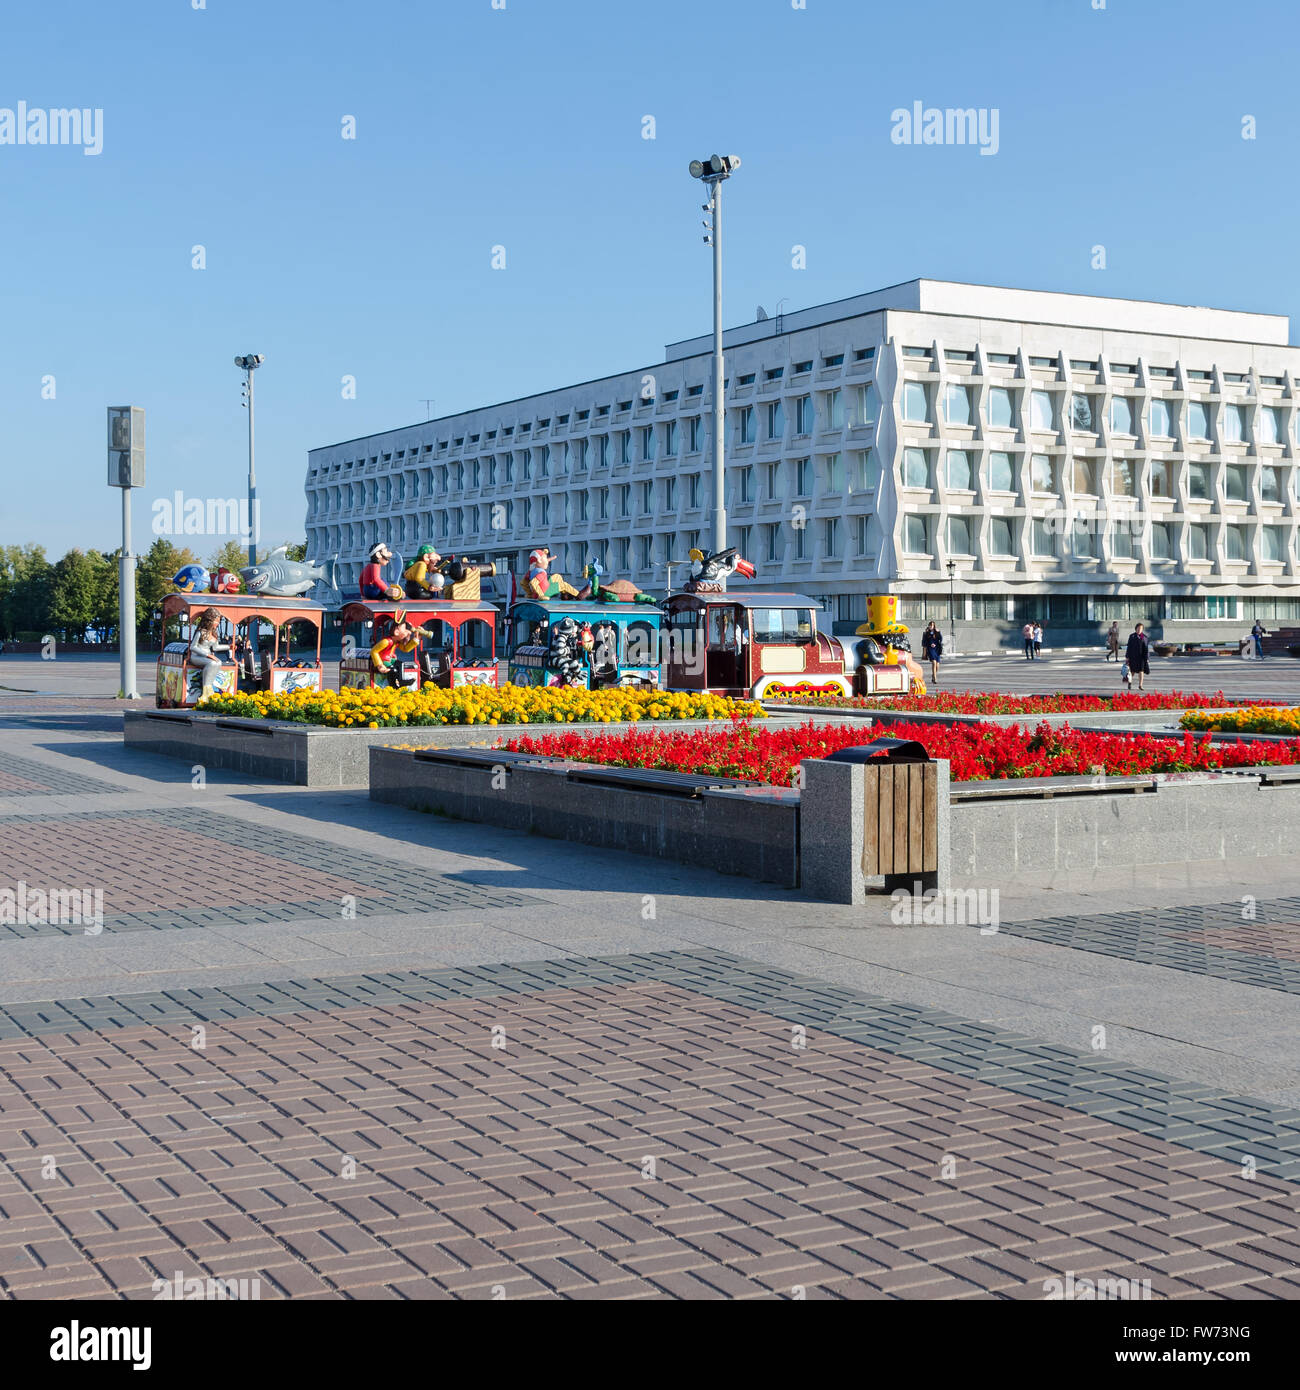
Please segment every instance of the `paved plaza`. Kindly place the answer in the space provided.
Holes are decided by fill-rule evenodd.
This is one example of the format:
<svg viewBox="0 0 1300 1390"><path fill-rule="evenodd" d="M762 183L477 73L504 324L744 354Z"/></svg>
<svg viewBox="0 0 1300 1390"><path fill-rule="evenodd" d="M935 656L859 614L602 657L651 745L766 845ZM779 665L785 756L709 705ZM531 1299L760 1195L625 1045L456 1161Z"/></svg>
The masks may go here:
<svg viewBox="0 0 1300 1390"><path fill-rule="evenodd" d="M1300 868L1293 859L1048 880L1001 891L999 927L894 925L886 897L856 911L743 880L372 804L363 793L270 785L122 749L116 670L107 660L0 658L0 890L77 889L95 920L50 921L39 911L0 913L0 1281L8 1298L148 1299L160 1277L256 1281L261 1299L595 1298L1044 1299L1053 1279L1133 1281L1154 1300L1300 1298ZM1004 656L951 662L951 682L972 688L1106 690L1116 678L1099 656L1060 654L1035 666ZM1156 664L1150 685L1300 700L1300 663L1195 659Z"/></svg>

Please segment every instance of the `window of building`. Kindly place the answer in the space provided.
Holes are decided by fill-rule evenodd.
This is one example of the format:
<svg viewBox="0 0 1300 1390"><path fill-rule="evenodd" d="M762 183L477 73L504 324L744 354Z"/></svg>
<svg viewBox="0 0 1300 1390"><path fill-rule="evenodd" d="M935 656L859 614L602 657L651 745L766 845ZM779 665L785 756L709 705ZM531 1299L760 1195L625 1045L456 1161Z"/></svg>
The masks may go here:
<svg viewBox="0 0 1300 1390"><path fill-rule="evenodd" d="M1248 496L1248 481L1246 468L1242 466L1229 466L1224 469L1224 487L1226 500L1242 502L1246 501Z"/></svg>
<svg viewBox="0 0 1300 1390"><path fill-rule="evenodd" d="M1077 457L1072 460L1072 488L1075 494L1090 495L1097 495L1096 474L1096 466L1093 460Z"/></svg>
<svg viewBox="0 0 1300 1390"><path fill-rule="evenodd" d="M1133 460L1125 459L1117 459L1112 462L1110 469L1110 488L1114 495L1131 497L1136 495L1136 466Z"/></svg>
<svg viewBox="0 0 1300 1390"><path fill-rule="evenodd" d="M773 463L764 465L766 496L767 500L775 500L778 494L779 472L779 464Z"/></svg>
<svg viewBox="0 0 1300 1390"><path fill-rule="evenodd" d="M695 473L687 476L688 507L693 509L700 507L701 491L701 474Z"/></svg>
<svg viewBox="0 0 1300 1390"><path fill-rule="evenodd" d="M624 537L616 539L615 545L618 567L621 572L625 573L631 568L630 559L630 538Z"/></svg>
<svg viewBox="0 0 1300 1390"><path fill-rule="evenodd" d="M839 553L839 519L835 517L824 518L823 552L826 557L831 558L837 557Z"/></svg>
<svg viewBox="0 0 1300 1390"><path fill-rule="evenodd" d="M878 413L878 401L873 383L853 388L851 403L851 414L848 422L851 427L867 427L875 425Z"/></svg>
<svg viewBox="0 0 1300 1390"><path fill-rule="evenodd" d="M813 366L812 360L805 360L794 364L792 370L793 374L804 374L811 371Z"/></svg>
<svg viewBox="0 0 1300 1390"><path fill-rule="evenodd" d="M1152 460L1150 467L1150 488L1152 496L1169 498L1173 496L1172 483L1172 469L1169 461L1159 460Z"/></svg>
<svg viewBox="0 0 1300 1390"><path fill-rule="evenodd" d="M1135 435L1135 415L1134 404L1131 398L1116 395L1110 401L1110 429L1113 434Z"/></svg>
<svg viewBox="0 0 1300 1390"><path fill-rule="evenodd" d="M873 359L875 352L875 346L854 351L854 361L867 361Z"/></svg>
<svg viewBox="0 0 1300 1390"><path fill-rule="evenodd" d="M1187 533L1187 549L1189 560L1205 560L1208 556L1208 528L1201 525L1189 524L1186 529Z"/></svg>
<svg viewBox="0 0 1300 1390"><path fill-rule="evenodd" d="M1190 499L1208 500L1210 496L1210 469L1208 465L1199 463L1193 463L1189 465L1188 478L1188 494Z"/></svg>
<svg viewBox="0 0 1300 1390"><path fill-rule="evenodd" d="M1245 410L1241 405L1229 404L1224 406L1223 417L1223 438L1226 442L1235 443L1245 442L1246 436Z"/></svg>
<svg viewBox="0 0 1300 1390"><path fill-rule="evenodd" d="M844 358L844 353L839 353L823 357L822 362L823 367L833 367L842 365Z"/></svg>
<svg viewBox="0 0 1300 1390"><path fill-rule="evenodd" d="M767 562L772 563L779 561L779 526L775 524L768 524L763 527L765 544L764 551Z"/></svg>
<svg viewBox="0 0 1300 1390"><path fill-rule="evenodd" d="M537 450L538 466L538 474L539 478L545 478L549 477L550 467L550 446L543 446Z"/></svg>
<svg viewBox="0 0 1300 1390"><path fill-rule="evenodd" d="M748 558L751 554L752 528L747 526L739 528L736 533L738 552L742 558Z"/></svg>
<svg viewBox="0 0 1300 1390"><path fill-rule="evenodd" d="M865 514L857 514L852 519L854 538L854 553L859 556L864 556L868 554L869 532L869 516Z"/></svg>
<svg viewBox="0 0 1300 1390"><path fill-rule="evenodd" d="M831 430L841 429L844 424L844 416L842 392L838 389L826 393L826 412L827 428Z"/></svg>
<svg viewBox="0 0 1300 1390"><path fill-rule="evenodd" d="M753 469L749 465L736 470L738 501L743 504L753 502Z"/></svg>
<svg viewBox="0 0 1300 1390"><path fill-rule="evenodd" d="M1173 553L1171 527L1166 523L1154 523L1150 525L1149 538L1150 554L1153 559L1165 560L1171 558Z"/></svg>
<svg viewBox="0 0 1300 1390"><path fill-rule="evenodd" d="M1285 534L1281 528L1273 527L1262 527L1260 531L1261 541L1261 556L1264 561L1275 562L1285 561Z"/></svg>
<svg viewBox="0 0 1300 1390"><path fill-rule="evenodd" d="M1133 534L1130 524L1124 520L1119 520L1111 523L1110 532L1110 548L1112 556L1116 558L1132 558L1134 553L1134 541Z"/></svg>
<svg viewBox="0 0 1300 1390"><path fill-rule="evenodd" d="M631 434L630 430L620 431L618 438L618 460L620 464L631 464Z"/></svg>
<svg viewBox="0 0 1300 1390"><path fill-rule="evenodd" d="M796 496L803 497L810 496L812 491L812 474L811 461L806 458L795 461Z"/></svg>
<svg viewBox="0 0 1300 1390"><path fill-rule="evenodd" d="M904 517L904 550L909 553L920 554L928 554L930 549L929 542L928 519L925 515L909 514Z"/></svg>
<svg viewBox="0 0 1300 1390"><path fill-rule="evenodd" d="M654 509L653 500L653 481L645 480L640 483L641 493L641 513L647 515L652 514Z"/></svg>
<svg viewBox="0 0 1300 1390"><path fill-rule="evenodd" d="M1052 398L1051 393L1043 391L1032 391L1031 396L1031 428L1036 431L1054 431L1054 418Z"/></svg>
<svg viewBox="0 0 1300 1390"><path fill-rule="evenodd" d="M779 367L766 370L764 374L766 381L773 381L781 379L784 373L784 367Z"/></svg>
<svg viewBox="0 0 1300 1390"><path fill-rule="evenodd" d="M1097 552L1097 538L1092 521L1084 519L1075 519L1072 528L1072 553L1077 556L1086 557L1095 557Z"/></svg>
<svg viewBox="0 0 1300 1390"><path fill-rule="evenodd" d="M924 383L908 381L904 383L903 404L903 417L905 421L921 423L929 421L927 393Z"/></svg>
<svg viewBox="0 0 1300 1390"><path fill-rule="evenodd" d="M653 564L653 547L654 539L653 535L646 534L639 537L640 561L640 569L645 570L651 569Z"/></svg>
<svg viewBox="0 0 1300 1390"><path fill-rule="evenodd" d="M1071 428L1076 431L1096 433L1097 428L1094 401L1086 395L1074 394L1070 398L1070 408Z"/></svg>
<svg viewBox="0 0 1300 1390"><path fill-rule="evenodd" d="M964 556L972 554L969 519L962 516L948 516L948 549L950 553Z"/></svg>
<svg viewBox="0 0 1300 1390"><path fill-rule="evenodd" d="M597 467L604 468L609 467L610 457L610 439L608 435L598 436L597 447Z"/></svg>
<svg viewBox="0 0 1300 1390"><path fill-rule="evenodd" d="M753 444L755 436L755 414L753 406L747 406L740 409L738 416L740 444Z"/></svg>
<svg viewBox="0 0 1300 1390"><path fill-rule="evenodd" d="M951 489L966 490L973 490L974 484L972 458L968 451L950 451L946 455L946 486Z"/></svg>
<svg viewBox="0 0 1300 1390"><path fill-rule="evenodd" d="M783 406L780 401L768 403L766 410L767 414L766 425L766 438L771 439L781 439L784 434L784 415Z"/></svg>
<svg viewBox="0 0 1300 1390"><path fill-rule="evenodd" d="M598 493L598 514L601 521L609 518L609 488L601 488Z"/></svg>
<svg viewBox="0 0 1300 1390"><path fill-rule="evenodd" d="M669 477L663 480L664 511L674 511L677 505L676 488L676 478Z"/></svg>
<svg viewBox="0 0 1300 1390"><path fill-rule="evenodd" d="M643 461L653 461L656 455L655 444L655 430L653 426L643 426L641 430L641 457Z"/></svg>
<svg viewBox="0 0 1300 1390"><path fill-rule="evenodd" d="M989 454L989 488L994 491L1010 492L1014 490L1014 472L1012 456L1008 452L996 451Z"/></svg>
<svg viewBox="0 0 1300 1390"><path fill-rule="evenodd" d="M570 442L565 440L557 456L558 462L557 476L566 476L571 472L572 458L572 452Z"/></svg>
<svg viewBox="0 0 1300 1390"><path fill-rule="evenodd" d="M1225 537L1225 547L1226 559L1234 561L1240 561L1248 558L1244 528L1233 526L1224 527Z"/></svg>
<svg viewBox="0 0 1300 1390"><path fill-rule="evenodd" d="M699 451L702 446L702 416L689 418L688 425L688 451L693 452Z"/></svg>
<svg viewBox="0 0 1300 1390"><path fill-rule="evenodd" d="M1153 399L1150 404L1149 417L1150 421L1149 432L1153 437L1168 438L1172 437L1172 414L1169 402L1161 399Z"/></svg>
<svg viewBox="0 0 1300 1390"><path fill-rule="evenodd" d="M838 493L842 491L844 479L841 457L838 453L826 457L825 461L826 491L833 493Z"/></svg>
<svg viewBox="0 0 1300 1390"><path fill-rule="evenodd" d="M1003 387L991 387L988 394L988 418L990 426L1004 428L1015 428L1014 396L1011 389Z"/></svg>
<svg viewBox="0 0 1300 1390"><path fill-rule="evenodd" d="M1257 417L1257 428L1259 442L1267 444L1282 444L1284 437L1283 416L1280 407L1265 406L1259 409Z"/></svg>
<svg viewBox="0 0 1300 1390"><path fill-rule="evenodd" d="M752 372L751 373L741 374L738 378L738 386L746 386L754 383L756 374Z"/></svg>
<svg viewBox="0 0 1300 1390"><path fill-rule="evenodd" d="M539 504L540 524L543 526L549 525L550 519L550 499L549 495L542 495L539 499Z"/></svg>
<svg viewBox="0 0 1300 1390"><path fill-rule="evenodd" d="M804 395L795 400L795 413L796 435L810 435L815 429L815 419L813 399L811 395Z"/></svg>
<svg viewBox="0 0 1300 1390"><path fill-rule="evenodd" d="M1210 434L1209 409L1206 403L1201 401L1189 401L1187 409L1187 438L1201 440L1208 440Z"/></svg>
<svg viewBox="0 0 1300 1390"><path fill-rule="evenodd" d="M1281 469L1265 467L1260 469L1261 500L1267 502L1279 502L1281 498Z"/></svg>
<svg viewBox="0 0 1300 1390"><path fill-rule="evenodd" d="M927 451L916 448L908 448L904 450L903 469L903 486L910 488L930 488Z"/></svg>
<svg viewBox="0 0 1300 1390"><path fill-rule="evenodd" d="M631 484L624 484L619 487L619 515L624 518L629 517L631 513Z"/></svg>
<svg viewBox="0 0 1300 1390"><path fill-rule="evenodd" d="M1031 455L1030 468L1031 491L1038 493L1055 494L1057 490L1053 462L1049 455L1043 454Z"/></svg>
<svg viewBox="0 0 1300 1390"><path fill-rule="evenodd" d="M678 422L670 419L665 426L665 456L674 458L678 452Z"/></svg>
<svg viewBox="0 0 1300 1390"><path fill-rule="evenodd" d="M944 399L945 405L945 419L951 424L968 425L972 423L972 395L970 387L951 383L945 387Z"/></svg>
<svg viewBox="0 0 1300 1390"><path fill-rule="evenodd" d="M989 549L991 554L1002 556L1011 556L1015 555L1013 527L1011 521L1002 517L991 517L989 528Z"/></svg>
<svg viewBox="0 0 1300 1390"><path fill-rule="evenodd" d="M1049 523L1043 519L1034 519L1031 525L1031 554L1037 558L1050 558L1055 556L1055 538Z"/></svg>
<svg viewBox="0 0 1300 1390"><path fill-rule="evenodd" d="M856 491L874 491L877 485L879 474L878 464L873 451L869 450L855 451L851 457L852 461L851 488Z"/></svg>

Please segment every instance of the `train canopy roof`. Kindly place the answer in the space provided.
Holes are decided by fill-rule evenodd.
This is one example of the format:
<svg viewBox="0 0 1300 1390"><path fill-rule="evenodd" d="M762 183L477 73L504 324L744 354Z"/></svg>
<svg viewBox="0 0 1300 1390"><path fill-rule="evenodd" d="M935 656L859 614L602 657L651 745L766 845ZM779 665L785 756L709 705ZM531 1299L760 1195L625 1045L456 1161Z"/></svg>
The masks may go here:
<svg viewBox="0 0 1300 1390"><path fill-rule="evenodd" d="M584 620L594 618L648 619L656 623L662 621L663 613L658 605L627 602L608 602L604 603L570 599L540 600L530 598L521 600L512 606L508 613L509 619L560 619L566 616Z"/></svg>
<svg viewBox="0 0 1300 1390"><path fill-rule="evenodd" d="M319 602L298 598L251 595L247 594L175 593L165 596L160 607L163 620L181 617L191 621L208 608L216 609L221 616L236 625L256 616L277 626L291 621L307 621L318 629L322 626L325 609Z"/></svg>
<svg viewBox="0 0 1300 1390"><path fill-rule="evenodd" d="M747 589L717 593L691 593L681 592L671 595L667 602L684 606L689 603L734 605L745 608L784 609L807 608L821 610L821 601L803 594L773 591L758 591Z"/></svg>
<svg viewBox="0 0 1300 1390"><path fill-rule="evenodd" d="M480 601L426 600L368 600L350 600L342 606L341 617L344 624L361 623L380 618L391 620L398 611L404 612L411 627L421 627L432 619L439 619L456 628L468 619L479 619L494 625L498 610L493 604Z"/></svg>

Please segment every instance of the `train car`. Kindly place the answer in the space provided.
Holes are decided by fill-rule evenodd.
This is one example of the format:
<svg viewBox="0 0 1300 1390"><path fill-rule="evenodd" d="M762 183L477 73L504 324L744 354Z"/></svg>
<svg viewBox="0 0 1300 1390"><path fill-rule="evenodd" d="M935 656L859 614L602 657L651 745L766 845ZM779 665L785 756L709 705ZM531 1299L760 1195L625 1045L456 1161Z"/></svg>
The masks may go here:
<svg viewBox="0 0 1300 1390"><path fill-rule="evenodd" d="M594 603L573 599L528 599L515 604L508 612L509 654L507 664L509 682L522 686L573 686L590 689L626 686L655 689L660 687L660 640L662 613L658 607L647 603L614 602Z"/></svg>
<svg viewBox="0 0 1300 1390"><path fill-rule="evenodd" d="M235 647L230 659L216 672L211 693L311 690L323 690L323 670L320 653L324 609L312 600L240 594L176 593L165 597L160 608L164 622L179 618L193 628L202 612L214 608L221 617L221 642ZM202 669L192 658L189 638L164 644L156 666L155 706L159 708L192 708L202 697ZM262 644L262 624L269 624L271 632L269 647Z"/></svg>
<svg viewBox="0 0 1300 1390"><path fill-rule="evenodd" d="M742 699L824 693L853 694L907 694L913 677L907 666L890 660L890 654L870 635L841 639L819 631L816 620L821 605L812 598L795 593L747 590L734 592L678 593L665 600L668 629L667 687L672 690L705 690Z"/></svg>
<svg viewBox="0 0 1300 1390"><path fill-rule="evenodd" d="M495 687L498 683L495 632L497 609L488 602L437 600L385 600L351 599L341 609L345 646L340 664L339 688L370 688L384 682L382 676L377 679L370 661L370 648L390 631L399 612L420 637L419 659L413 659L410 685L431 684L446 688L475 684Z"/></svg>

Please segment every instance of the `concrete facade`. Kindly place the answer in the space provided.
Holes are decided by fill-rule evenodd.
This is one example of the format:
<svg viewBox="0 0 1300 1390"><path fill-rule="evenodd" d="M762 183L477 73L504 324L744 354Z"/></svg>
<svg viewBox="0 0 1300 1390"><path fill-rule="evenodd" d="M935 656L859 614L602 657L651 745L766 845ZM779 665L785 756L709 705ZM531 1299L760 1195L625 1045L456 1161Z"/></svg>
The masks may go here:
<svg viewBox="0 0 1300 1390"><path fill-rule="evenodd" d="M1143 620L1174 642L1222 632L1225 624L1300 622L1295 526L1299 349L1289 346L1285 316L921 280L731 329L725 334L729 538L759 567L756 582L819 595L833 620L859 621L868 592L898 592L910 620L947 616L952 560L959 621L995 633L1035 616L1059 633ZM712 404L707 337L668 344L661 364L309 451L307 537L313 555L339 554L351 579L377 537L409 556L420 542L522 566L531 547L548 543L571 575L593 554L645 587L666 587L666 566L710 535Z"/></svg>

